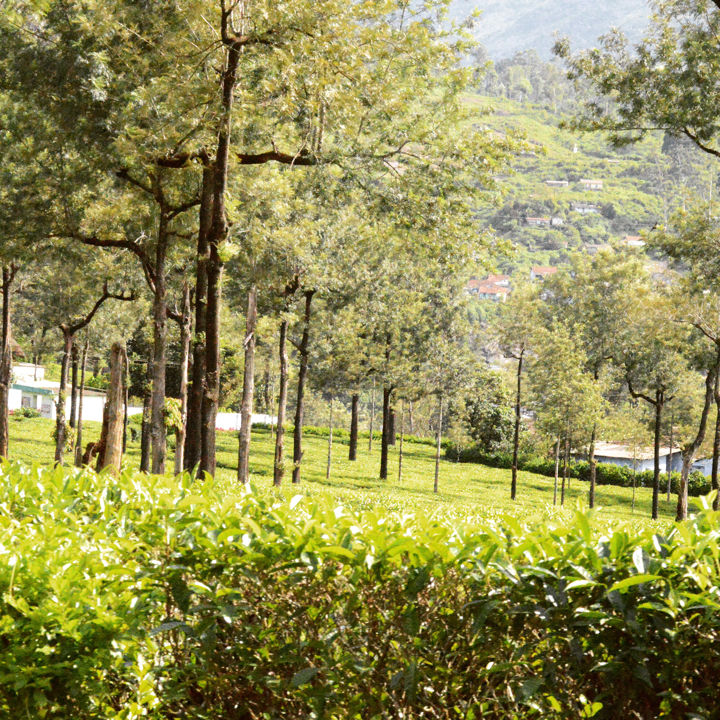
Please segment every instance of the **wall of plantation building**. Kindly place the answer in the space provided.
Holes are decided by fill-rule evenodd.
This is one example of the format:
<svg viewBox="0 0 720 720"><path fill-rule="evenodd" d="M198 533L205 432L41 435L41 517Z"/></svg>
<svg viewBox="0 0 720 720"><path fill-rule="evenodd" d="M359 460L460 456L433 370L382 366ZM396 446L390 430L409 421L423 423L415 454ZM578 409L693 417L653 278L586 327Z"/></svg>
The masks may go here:
<svg viewBox="0 0 720 720"><path fill-rule="evenodd" d="M13 386L9 393L9 409L11 413L18 411L22 408L26 408L37 411L41 417L55 420L57 414L56 409L57 395L50 391L40 390L33 388L37 392L31 392L22 386ZM96 391L87 391L83 398L82 421L91 421L102 422L106 395ZM69 419L71 406L71 399L68 392L65 404L65 414ZM142 407L129 406L127 415L132 415L142 413Z"/></svg>

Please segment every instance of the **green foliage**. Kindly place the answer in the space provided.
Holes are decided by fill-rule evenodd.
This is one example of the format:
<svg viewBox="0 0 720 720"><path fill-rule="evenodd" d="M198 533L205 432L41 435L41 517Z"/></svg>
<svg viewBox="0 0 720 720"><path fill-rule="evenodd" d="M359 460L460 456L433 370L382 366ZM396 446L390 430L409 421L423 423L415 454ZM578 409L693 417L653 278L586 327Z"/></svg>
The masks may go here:
<svg viewBox="0 0 720 720"><path fill-rule="evenodd" d="M229 494L216 482L125 473L116 480L89 471L33 468L5 464L0 471L0 578L1 600L0 711L4 716L82 720L100 718L226 718L233 707L259 717L428 718L479 718L683 716L712 717L715 711L720 623L715 600L720 577L718 566L717 513L708 511L666 533L606 526L587 514L532 529L510 518L499 522L463 523L374 509L355 514L330 499L263 497L244 487Z"/></svg>
<svg viewBox="0 0 720 720"><path fill-rule="evenodd" d="M40 417L40 412L34 408L26 407L21 407L11 413L14 417L33 418Z"/></svg>

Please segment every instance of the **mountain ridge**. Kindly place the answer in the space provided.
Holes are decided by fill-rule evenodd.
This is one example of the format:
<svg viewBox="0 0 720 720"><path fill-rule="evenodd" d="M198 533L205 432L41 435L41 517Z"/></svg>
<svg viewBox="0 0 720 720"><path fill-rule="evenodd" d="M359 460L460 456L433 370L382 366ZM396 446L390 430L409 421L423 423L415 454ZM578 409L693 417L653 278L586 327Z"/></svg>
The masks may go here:
<svg viewBox="0 0 720 720"><path fill-rule="evenodd" d="M544 58L550 57L556 34L569 37L573 46L579 49L595 46L598 36L606 33L613 27L618 27L632 40L638 40L647 24L651 11L648 0L607 0L603 3L589 0L517 0L513 3L503 0L452 0L451 13L454 20L461 21L478 9L482 14L476 24L475 33L478 40L484 45L492 59L496 60L512 56L516 52L534 49Z"/></svg>

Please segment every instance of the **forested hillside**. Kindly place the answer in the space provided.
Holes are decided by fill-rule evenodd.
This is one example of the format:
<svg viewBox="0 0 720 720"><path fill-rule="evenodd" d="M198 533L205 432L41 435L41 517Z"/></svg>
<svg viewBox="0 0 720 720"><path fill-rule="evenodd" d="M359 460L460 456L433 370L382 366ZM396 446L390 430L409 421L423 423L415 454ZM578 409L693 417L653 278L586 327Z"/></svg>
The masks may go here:
<svg viewBox="0 0 720 720"><path fill-rule="evenodd" d="M677 205L711 197L717 184L717 173L709 159L688 140L658 133L627 147L614 148L603 135L575 132L562 128L577 101L577 93L557 65L543 62L531 51L494 64L484 77L477 95L469 96L466 101L477 110L477 123L491 128L502 136L521 137L528 145L514 161L513 172L500 178L506 191L498 207L484 209L484 216L499 238L510 241L512 249L499 266L504 272L526 271L532 265L562 265L576 249L594 253L603 246L638 242L637 237L666 221Z"/></svg>

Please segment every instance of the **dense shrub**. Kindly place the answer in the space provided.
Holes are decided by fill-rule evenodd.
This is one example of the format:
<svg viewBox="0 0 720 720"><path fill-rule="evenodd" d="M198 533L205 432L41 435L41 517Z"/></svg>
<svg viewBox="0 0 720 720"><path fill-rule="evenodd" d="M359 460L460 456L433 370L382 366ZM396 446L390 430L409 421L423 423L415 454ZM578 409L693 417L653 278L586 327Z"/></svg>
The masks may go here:
<svg viewBox="0 0 720 720"><path fill-rule="evenodd" d="M447 459L461 462L476 463L503 469L512 468L512 454L502 452L487 452L477 445L458 449L448 442L445 446ZM596 481L598 485L610 485L624 487L633 487L633 473L631 468L605 463L596 463ZM555 471L555 463L554 459L520 455L518 459L518 469L553 478ZM708 494L712 490L710 480L698 471L694 471L689 475L688 491L690 496L700 496ZM571 462L568 467L568 476L589 482L590 476L590 466L586 461ZM653 470L637 471L635 477L636 487L652 487L654 475ZM680 481L680 474L674 471L671 475L671 491L677 495ZM661 491L666 488L667 474L661 473Z"/></svg>
<svg viewBox="0 0 720 720"><path fill-rule="evenodd" d="M708 511L663 535L603 526L584 513L533 530L511 520L479 526L375 511L354 514L325 499L260 497L245 488L229 498L214 481L126 474L116 480L92 472L4 465L0 470L0 644L0 716L72 720L313 718L398 719L717 717L716 687L720 664L718 513Z"/></svg>
<svg viewBox="0 0 720 720"><path fill-rule="evenodd" d="M33 418L38 418L41 414L37 409L28 407L21 407L11 412L14 417Z"/></svg>

